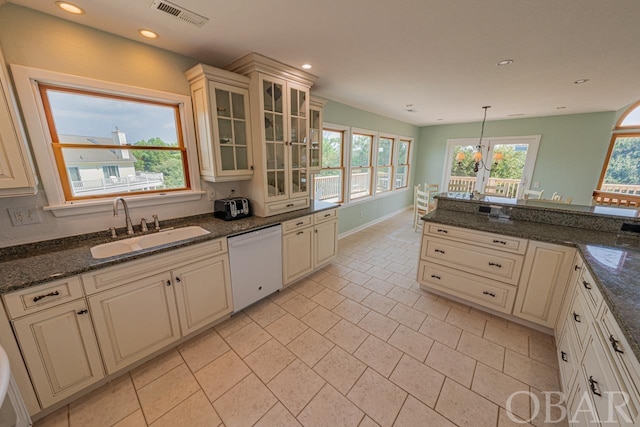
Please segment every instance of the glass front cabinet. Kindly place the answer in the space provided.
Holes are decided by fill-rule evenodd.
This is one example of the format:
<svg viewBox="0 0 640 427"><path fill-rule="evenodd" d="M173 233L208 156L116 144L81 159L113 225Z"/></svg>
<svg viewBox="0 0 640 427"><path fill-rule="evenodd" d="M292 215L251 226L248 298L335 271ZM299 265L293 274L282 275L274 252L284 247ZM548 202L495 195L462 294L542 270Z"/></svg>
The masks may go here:
<svg viewBox="0 0 640 427"><path fill-rule="evenodd" d="M311 173L315 173L319 172L321 168L322 140L323 108L327 101L312 97L310 101L309 138L309 170Z"/></svg>
<svg viewBox="0 0 640 427"><path fill-rule="evenodd" d="M249 90L250 78L206 65L200 64L185 72L191 84L191 90L196 126L201 176L206 181L218 182L251 179L254 173L253 168Z"/></svg>
<svg viewBox="0 0 640 427"><path fill-rule="evenodd" d="M250 184L250 198L253 203L254 213L259 216L268 216L309 207L311 154L310 121L310 99L309 90L316 77L299 69L285 65L260 55L252 53L230 64L226 69L248 76L250 80L251 115L253 126L253 152L255 160L255 175ZM313 155L319 156L319 152Z"/></svg>

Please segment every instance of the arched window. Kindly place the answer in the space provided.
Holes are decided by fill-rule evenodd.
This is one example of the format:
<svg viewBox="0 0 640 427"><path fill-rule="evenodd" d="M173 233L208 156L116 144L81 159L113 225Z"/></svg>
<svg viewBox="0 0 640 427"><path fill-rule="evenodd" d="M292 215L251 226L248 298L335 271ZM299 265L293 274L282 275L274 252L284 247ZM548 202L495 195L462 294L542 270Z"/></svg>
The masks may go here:
<svg viewBox="0 0 640 427"><path fill-rule="evenodd" d="M594 201L598 204L605 204L640 207L640 101L629 108L620 118L615 126L609 148L603 167L597 190L593 193Z"/></svg>

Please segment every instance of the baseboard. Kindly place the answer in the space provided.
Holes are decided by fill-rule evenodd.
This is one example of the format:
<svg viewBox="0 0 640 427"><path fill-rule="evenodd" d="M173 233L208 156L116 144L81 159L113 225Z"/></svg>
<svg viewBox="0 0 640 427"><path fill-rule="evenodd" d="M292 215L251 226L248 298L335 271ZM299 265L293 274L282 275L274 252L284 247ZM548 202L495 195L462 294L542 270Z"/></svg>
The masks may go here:
<svg viewBox="0 0 640 427"><path fill-rule="evenodd" d="M356 233L374 225L384 221L397 215L405 211L413 208L413 203L404 208L398 210L369 222L345 232L338 235L338 240Z"/></svg>

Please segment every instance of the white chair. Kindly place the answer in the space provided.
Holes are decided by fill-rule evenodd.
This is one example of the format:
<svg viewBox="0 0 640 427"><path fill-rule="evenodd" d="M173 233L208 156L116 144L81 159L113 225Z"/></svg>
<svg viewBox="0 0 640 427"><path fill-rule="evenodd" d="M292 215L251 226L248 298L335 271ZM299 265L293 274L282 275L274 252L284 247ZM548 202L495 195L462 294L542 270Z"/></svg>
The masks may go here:
<svg viewBox="0 0 640 427"><path fill-rule="evenodd" d="M526 200L531 199L542 199L542 196L544 192L544 190L538 190L540 191L534 190L530 190L524 189L526 190L523 190L522 198Z"/></svg>
<svg viewBox="0 0 640 427"><path fill-rule="evenodd" d="M414 231L417 231L420 221L421 216L435 209L435 202L432 197L438 192L439 184L425 184L421 185L416 185L414 188Z"/></svg>
<svg viewBox="0 0 640 427"><path fill-rule="evenodd" d="M565 198L567 199L563 199L563 196L560 195L556 192L554 192L551 199L549 200L543 199L541 200L545 202L558 203L571 204L572 202L572 198L570 197Z"/></svg>

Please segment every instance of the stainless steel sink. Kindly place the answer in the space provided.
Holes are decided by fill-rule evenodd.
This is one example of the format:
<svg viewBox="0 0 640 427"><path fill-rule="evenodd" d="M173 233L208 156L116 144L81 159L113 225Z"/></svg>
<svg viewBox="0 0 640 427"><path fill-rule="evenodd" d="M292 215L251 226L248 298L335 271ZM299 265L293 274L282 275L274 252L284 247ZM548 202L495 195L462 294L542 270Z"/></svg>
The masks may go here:
<svg viewBox="0 0 640 427"><path fill-rule="evenodd" d="M211 232L198 226L189 226L180 228L163 231L157 233L144 235L98 245L91 247L91 253L93 258L100 259L125 254L139 250L151 248L192 238L208 234Z"/></svg>

